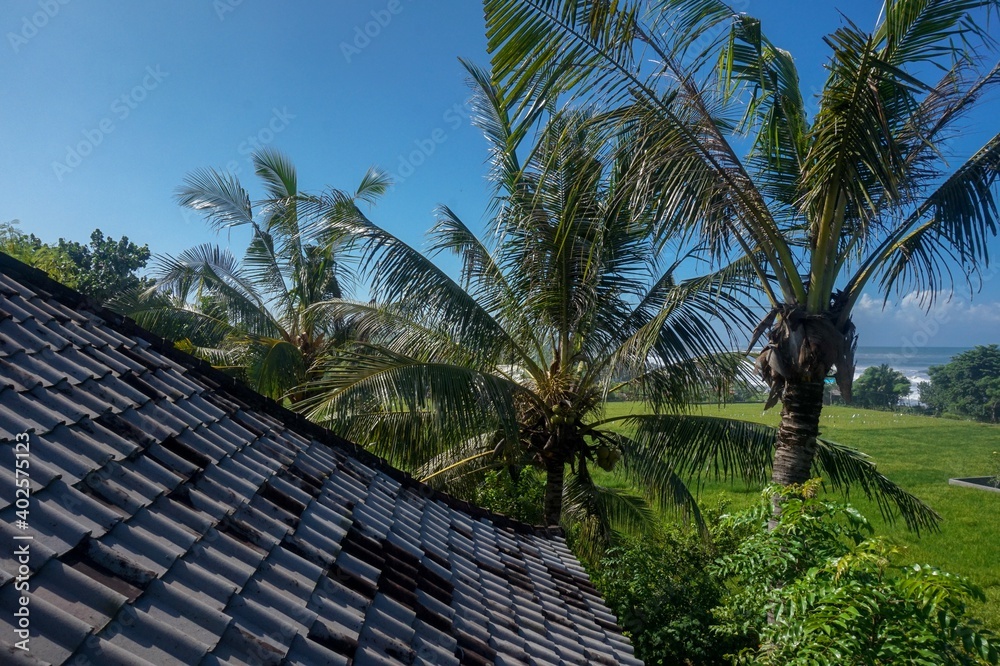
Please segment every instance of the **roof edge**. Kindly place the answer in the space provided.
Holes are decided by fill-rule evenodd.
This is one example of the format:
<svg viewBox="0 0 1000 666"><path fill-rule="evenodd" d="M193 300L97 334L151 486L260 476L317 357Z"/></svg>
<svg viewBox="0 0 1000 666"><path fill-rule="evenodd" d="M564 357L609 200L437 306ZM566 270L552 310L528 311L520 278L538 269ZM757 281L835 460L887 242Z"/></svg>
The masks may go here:
<svg viewBox="0 0 1000 666"><path fill-rule="evenodd" d="M36 291L52 297L75 310L88 310L116 331L145 340L158 352L199 375L238 400L279 420L283 425L333 448L342 450L367 465L398 481L402 487L416 490L422 497L441 501L450 507L476 519L485 518L499 526L545 538L565 538L564 530L558 526L534 526L459 499L427 485L356 443L341 437L330 430L285 407L276 401L259 393L205 361L175 347L173 342L142 327L130 318L101 305L80 292L57 281L44 272L0 251L0 273L12 276Z"/></svg>

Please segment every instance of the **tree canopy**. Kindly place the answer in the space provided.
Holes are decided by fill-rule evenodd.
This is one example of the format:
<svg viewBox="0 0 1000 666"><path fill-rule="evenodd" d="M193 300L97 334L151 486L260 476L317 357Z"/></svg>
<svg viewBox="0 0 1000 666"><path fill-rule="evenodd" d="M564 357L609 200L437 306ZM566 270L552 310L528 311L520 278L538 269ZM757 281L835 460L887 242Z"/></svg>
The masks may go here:
<svg viewBox="0 0 1000 666"><path fill-rule="evenodd" d="M45 271L54 279L83 293L90 298L102 304L109 304L123 292L149 286L152 282L147 278L138 274L146 265L151 256L147 245L138 246L125 236L117 240L105 236L99 228L92 232L89 243L85 244L60 238L55 245L44 243L33 234L26 234L17 229L15 222L0 224L0 249L23 262Z"/></svg>
<svg viewBox="0 0 1000 666"><path fill-rule="evenodd" d="M909 394L911 387L909 379L902 373L893 369L886 364L866 368L854 382L853 393L853 402L859 406L881 409L890 409L898 405L901 398Z"/></svg>
<svg viewBox="0 0 1000 666"><path fill-rule="evenodd" d="M920 401L937 414L950 413L992 423L1000 422L1000 346L994 344L976 347L953 357L949 363L929 368L930 382L920 385Z"/></svg>

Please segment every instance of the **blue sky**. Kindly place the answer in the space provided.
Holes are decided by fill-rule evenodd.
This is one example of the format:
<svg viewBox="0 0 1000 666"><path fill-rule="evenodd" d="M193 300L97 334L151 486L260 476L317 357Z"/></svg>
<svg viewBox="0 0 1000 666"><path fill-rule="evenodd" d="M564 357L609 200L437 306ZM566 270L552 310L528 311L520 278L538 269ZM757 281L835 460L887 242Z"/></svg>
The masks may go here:
<svg viewBox="0 0 1000 666"><path fill-rule="evenodd" d="M371 164L392 172L398 183L372 213L373 219L418 247L439 203L449 205L473 228L479 228L488 199L485 141L469 123L465 104L470 93L458 57L487 65L481 3L474 0L305 0L289 4L256 0L175 0L169 3L65 0L5 0L0 11L0 220L21 219L21 228L51 242L61 237L83 241L96 226L115 238L123 234L157 253L175 253L196 243L228 241L211 233L199 217L176 206L172 194L187 172L203 167L236 170L247 185L253 182L248 156L255 145L272 145L289 155L297 165L301 189L353 188ZM907 298L882 311L880 298L866 301L855 316L865 345L898 345L922 331L934 330L926 344L941 346L994 342L1000 338L1000 280L990 279L972 302L958 296L927 317ZM838 8L863 27L873 25L880 3L860 0L811 4L807 13L793 0L742 0L733 6L761 17L772 40L795 53L806 92L821 86L826 49L820 38L840 23ZM969 151L983 143L996 125L975 121L964 137ZM232 236L234 252L242 252L242 237Z"/></svg>

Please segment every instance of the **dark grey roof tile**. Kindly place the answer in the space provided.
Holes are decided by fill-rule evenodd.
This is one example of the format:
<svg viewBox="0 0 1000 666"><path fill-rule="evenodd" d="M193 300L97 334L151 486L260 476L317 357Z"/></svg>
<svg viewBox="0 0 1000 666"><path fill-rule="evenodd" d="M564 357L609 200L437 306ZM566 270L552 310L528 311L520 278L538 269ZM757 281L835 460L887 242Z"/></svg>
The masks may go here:
<svg viewBox="0 0 1000 666"><path fill-rule="evenodd" d="M81 347L83 352L101 364L112 369L116 374L120 375L127 371L131 371L135 373L140 373L149 367L145 364L140 362L130 354L126 354L119 350L105 343L103 347L98 345Z"/></svg>
<svg viewBox="0 0 1000 666"><path fill-rule="evenodd" d="M150 401L130 411L142 417L148 423L156 424L157 428L145 430L150 434L161 433L156 439L161 440L175 436L190 426L187 422L175 416L163 407L174 404L166 400Z"/></svg>
<svg viewBox="0 0 1000 666"><path fill-rule="evenodd" d="M201 537L213 524L214 520L205 513L194 509L178 500L176 494L160 496L148 509L152 513L171 523L176 528L186 531L197 539Z"/></svg>
<svg viewBox="0 0 1000 666"><path fill-rule="evenodd" d="M356 576L364 581L374 589L380 574L380 570L373 566L346 552L341 551L336 560L336 565L342 570L348 573Z"/></svg>
<svg viewBox="0 0 1000 666"><path fill-rule="evenodd" d="M146 369L138 372L126 372L121 375L122 380L135 390L148 398L156 400L164 397L170 400L180 400L188 397L191 393L165 381L153 370Z"/></svg>
<svg viewBox="0 0 1000 666"><path fill-rule="evenodd" d="M458 647L458 642L454 635L452 635L450 628L446 631L421 619L417 619L414 624L414 628L415 644L429 644L439 647L448 653L454 654Z"/></svg>
<svg viewBox="0 0 1000 666"><path fill-rule="evenodd" d="M216 571L205 568L198 558L185 558L175 562L171 568L161 579L164 584L175 590L178 594L199 600L204 605L220 611L227 605L239 586L230 579L220 577Z"/></svg>
<svg viewBox="0 0 1000 666"><path fill-rule="evenodd" d="M229 457L239 450L240 445L232 441L227 439L206 425L202 425L194 429L190 429L186 430L177 436L179 440L183 441L197 450L202 446L210 446L223 452L224 453L223 462L229 460Z"/></svg>
<svg viewBox="0 0 1000 666"><path fill-rule="evenodd" d="M67 423L66 417L48 405L40 402L32 397L30 393L19 393L13 389L7 388L0 391L0 435L7 439L14 439L17 434L32 430L38 434L44 434L54 429L57 425Z"/></svg>
<svg viewBox="0 0 1000 666"><path fill-rule="evenodd" d="M345 587L331 577L319 584L311 599L308 607L314 610L326 623L335 622L342 626L354 637L358 636L364 623L368 601L358 593Z"/></svg>
<svg viewBox="0 0 1000 666"><path fill-rule="evenodd" d="M51 604L33 591L28 597L29 601L27 617L30 621L27 645L31 655L41 663L61 664L67 660L86 638L91 627L82 621ZM21 607L19 599L25 592L17 590L12 583L0 588L0 606L7 611L0 615L0 631L12 643L23 639L21 635L16 634L15 630L22 630L15 612ZM39 627L58 627L60 631L42 632ZM9 663L3 655L0 660ZM36 586L39 581L32 581Z"/></svg>
<svg viewBox="0 0 1000 666"><path fill-rule="evenodd" d="M189 509L196 515L209 517L212 523L222 519L222 517L232 512L233 508L229 505L221 503L201 490L187 484L179 487L169 495L170 499L176 503Z"/></svg>
<svg viewBox="0 0 1000 666"><path fill-rule="evenodd" d="M34 320L44 323L54 318L52 314L46 310L39 307L40 299L34 298L30 299L26 299L15 293L5 300L3 310L3 318L10 316L18 323Z"/></svg>
<svg viewBox="0 0 1000 666"><path fill-rule="evenodd" d="M274 475L268 481L268 485L274 488L274 490L286 496L291 500L300 504L305 508L312 502L313 496L303 490L299 487L280 477L280 475ZM303 512L298 513L300 516Z"/></svg>
<svg viewBox="0 0 1000 666"><path fill-rule="evenodd" d="M231 666L235 665L256 666L279 666L287 652L287 648L270 639L262 629L256 629L262 633L256 634L253 628L248 628L234 621L229 626L219 643L205 660L201 661L201 666Z"/></svg>
<svg viewBox="0 0 1000 666"><path fill-rule="evenodd" d="M0 356L10 356L22 351L34 354L45 348L63 349L71 344L69 340L59 336L34 320L29 320L25 322L16 322L11 318L5 318L0 321Z"/></svg>
<svg viewBox="0 0 1000 666"><path fill-rule="evenodd" d="M162 443L158 442L146 447L144 454L162 466L172 473L187 481L202 469L197 464L180 456ZM221 493L221 495L235 502L234 494L230 491ZM214 498L221 501L213 491L204 489L200 484L197 488L207 493L212 492Z"/></svg>
<svg viewBox="0 0 1000 666"><path fill-rule="evenodd" d="M57 554L61 554L73 548L88 533L83 525L68 516L63 508L52 494L41 491L34 496L29 503L30 509L30 531L26 532L34 537L33 548L35 544L42 544ZM15 521L16 504L0 514L0 520L11 523Z"/></svg>
<svg viewBox="0 0 1000 666"><path fill-rule="evenodd" d="M369 658L378 659L389 659L391 663L412 663L416 656L415 651L409 644L413 636L413 629L403 627L377 610L370 610L366 617L366 621L358 640L359 647L358 656L365 651L369 651ZM397 633L408 629L408 635ZM355 663L359 663L356 656ZM364 658L360 663L365 663Z"/></svg>
<svg viewBox="0 0 1000 666"><path fill-rule="evenodd" d="M415 654L412 650L407 649L405 654L398 654L389 655L385 653L381 646L372 646L366 644L357 651L352 662L354 666L400 666L400 664L411 664L415 658Z"/></svg>
<svg viewBox="0 0 1000 666"><path fill-rule="evenodd" d="M92 578L58 560L52 559L31 579L32 591L32 599L44 600L64 613L73 617L90 629L100 630L116 615L128 598L101 584Z"/></svg>
<svg viewBox="0 0 1000 666"><path fill-rule="evenodd" d="M177 424L183 424L184 428L180 428L177 432L181 432L187 428L196 428L201 425L212 422L212 419L206 414L202 413L189 404L189 400L185 398L175 402L168 399L162 399L155 401L156 408L168 414Z"/></svg>
<svg viewBox="0 0 1000 666"><path fill-rule="evenodd" d="M136 610L147 615L151 620L178 630L200 645L209 646L216 644L225 631L231 619L217 607L204 602L198 597L186 593L176 586L166 584L161 580L155 580L135 604Z"/></svg>
<svg viewBox="0 0 1000 666"><path fill-rule="evenodd" d="M217 531L212 530L187 553L184 559L187 563L195 564L234 584L239 590L256 571L256 566L251 566L232 554L229 544L232 540Z"/></svg>
<svg viewBox="0 0 1000 666"><path fill-rule="evenodd" d="M241 498L249 498L255 495L264 479L249 469L230 458L226 458L221 464L213 465L206 465L198 485L203 480L209 480L214 484L227 489L235 496Z"/></svg>
<svg viewBox="0 0 1000 666"><path fill-rule="evenodd" d="M267 558L260 566L256 575L261 579L265 579L290 597L294 597L301 606L306 606L323 574L323 569L304 559L292 551L284 544L278 544L272 549Z"/></svg>
<svg viewBox="0 0 1000 666"><path fill-rule="evenodd" d="M293 545L299 552L300 556L314 564L326 568L335 560L340 551L340 543L346 531L333 525L327 530L319 531L307 525L300 524L295 533L286 537L284 543Z"/></svg>
<svg viewBox="0 0 1000 666"><path fill-rule="evenodd" d="M306 607L305 602L298 598L285 593L277 586L281 583L277 579L274 584L256 579L251 579L239 594L240 598L249 603L251 608L262 613L261 618L268 617L275 619L291 628L291 633L300 633L305 634L312 625L318 618L317 614ZM248 611L255 618L259 617ZM230 603L230 611L234 604Z"/></svg>
<svg viewBox="0 0 1000 666"><path fill-rule="evenodd" d="M300 622L287 616L275 609L257 602L254 598L241 594L233 597L226 609L226 613L232 617L234 623L248 631L254 636L266 638L270 643L283 653L287 651L296 635L307 631Z"/></svg>
<svg viewBox="0 0 1000 666"><path fill-rule="evenodd" d="M255 504L244 504L232 516L244 523L249 527L266 536L276 543L282 541L288 533L292 532L292 527L286 523L279 520L270 514L263 511Z"/></svg>
<svg viewBox="0 0 1000 666"><path fill-rule="evenodd" d="M72 451L60 445L54 445L47 437L39 437L31 436L29 454L31 478L36 478L36 471L40 471L42 466L49 470L49 477L54 474L75 482L90 472L93 463L74 456ZM3 449L4 455L0 457L4 464L9 476L4 476L9 489L4 496L3 507L11 504L14 499L13 485L14 481L13 474L14 457L13 442L8 447L6 441ZM43 481L40 475L36 480L48 486L49 480Z"/></svg>
<svg viewBox="0 0 1000 666"><path fill-rule="evenodd" d="M121 523L99 541L103 546L113 551L116 556L123 557L142 568L153 572L155 577L160 577L166 572L177 558L184 553L177 545L158 535L149 532L143 527L133 524L131 520L127 523Z"/></svg>
<svg viewBox="0 0 1000 666"><path fill-rule="evenodd" d="M9 387L19 392L27 391L39 385L50 386L64 380L64 376L48 364L41 361L36 357L23 352L20 352L12 356L6 357L0 357L0 388Z"/></svg>
<svg viewBox="0 0 1000 666"><path fill-rule="evenodd" d="M47 487L45 496L40 493L36 498L39 502L52 500L65 510L71 511L74 517L91 536L98 538L103 535L121 521L123 516L121 512L72 486L66 484L64 479L53 480Z"/></svg>
<svg viewBox="0 0 1000 666"><path fill-rule="evenodd" d="M128 526L140 533L147 533L154 536L168 554L174 554L168 559L171 563L176 556L186 553L196 541L198 537L189 530L182 527L168 517L150 507L146 507L138 512L128 521Z"/></svg>
<svg viewBox="0 0 1000 666"><path fill-rule="evenodd" d="M147 403L138 409L130 408L117 415L126 422L155 441L160 442L181 432L187 426L177 423L170 423L170 419L160 418L167 416L161 412L157 414L155 409L149 409L151 403Z"/></svg>
<svg viewBox="0 0 1000 666"><path fill-rule="evenodd" d="M287 666L346 666L350 663L348 658L344 654L330 649L320 641L314 638L314 634L310 632L309 637L296 636L283 664ZM331 642L334 647L339 647L335 640Z"/></svg>

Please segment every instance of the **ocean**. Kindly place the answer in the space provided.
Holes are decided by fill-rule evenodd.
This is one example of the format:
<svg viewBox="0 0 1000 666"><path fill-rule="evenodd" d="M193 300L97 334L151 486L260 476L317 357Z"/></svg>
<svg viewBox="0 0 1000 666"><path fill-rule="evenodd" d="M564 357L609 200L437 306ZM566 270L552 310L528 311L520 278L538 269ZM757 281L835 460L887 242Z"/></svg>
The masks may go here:
<svg viewBox="0 0 1000 666"><path fill-rule="evenodd" d="M911 393L903 402L916 405L920 384L929 380L929 367L948 363L952 357L972 348L969 347L917 347L909 345L905 346L882 347L874 346L858 346L855 356L855 379L868 367L886 364L905 375L911 381Z"/></svg>

